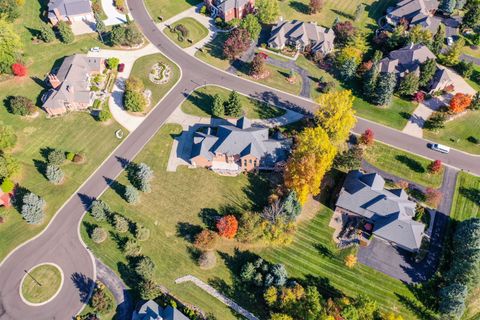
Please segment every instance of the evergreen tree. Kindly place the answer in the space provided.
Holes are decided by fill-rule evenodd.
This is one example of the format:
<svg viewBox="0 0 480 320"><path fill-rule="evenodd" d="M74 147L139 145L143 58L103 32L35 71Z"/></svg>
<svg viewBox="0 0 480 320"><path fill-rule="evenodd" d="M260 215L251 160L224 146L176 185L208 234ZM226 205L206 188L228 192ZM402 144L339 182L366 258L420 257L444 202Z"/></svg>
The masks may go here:
<svg viewBox="0 0 480 320"><path fill-rule="evenodd" d="M138 190L134 187L130 185L128 185L125 189L125 200L129 203L134 204L138 202L139 198L139 194Z"/></svg>
<svg viewBox="0 0 480 320"><path fill-rule="evenodd" d="M107 216L110 212L110 208L104 201L100 200L94 200L91 205L90 212L94 219L98 221L102 221L106 220Z"/></svg>
<svg viewBox="0 0 480 320"><path fill-rule="evenodd" d="M106 27L104 23L101 19L97 14L95 14L96 24L96 30L99 35L100 38L102 42L104 41L103 38L103 34L107 31Z"/></svg>
<svg viewBox="0 0 480 320"><path fill-rule="evenodd" d="M216 117L223 117L225 112L224 103L224 102L220 95L219 94L215 94L213 98L212 109L212 115Z"/></svg>
<svg viewBox="0 0 480 320"><path fill-rule="evenodd" d="M151 258L147 256L143 256L137 263L135 267L135 269L136 273L144 279L148 280L153 278L154 273L155 269L155 265Z"/></svg>
<svg viewBox="0 0 480 320"><path fill-rule="evenodd" d="M382 71L379 75L377 86L375 92L375 96L374 100L377 105L387 105L390 103L396 84L396 75L393 73L383 73Z"/></svg>
<svg viewBox="0 0 480 320"><path fill-rule="evenodd" d="M437 69L437 66L435 60L430 58L425 61L425 62L421 64L420 69L420 73L419 86L422 87L427 87L428 85L431 81Z"/></svg>
<svg viewBox="0 0 480 320"><path fill-rule="evenodd" d="M300 203L299 202L295 191L291 191L285 199L283 203L283 211L288 222L289 221L295 221L298 216L300 215L302 208Z"/></svg>
<svg viewBox="0 0 480 320"><path fill-rule="evenodd" d="M452 14L455 8L456 4L456 0L441 0L439 7L442 11L448 14Z"/></svg>
<svg viewBox="0 0 480 320"><path fill-rule="evenodd" d="M442 314L450 319L460 319L463 314L465 310L465 301L467 297L468 291L467 287L459 284L454 283L440 289L440 294L439 309Z"/></svg>
<svg viewBox="0 0 480 320"><path fill-rule="evenodd" d="M51 183L55 184L59 184L63 181L64 177L64 173L59 166L51 164L50 163L47 167L45 174L47 178Z"/></svg>
<svg viewBox="0 0 480 320"><path fill-rule="evenodd" d="M41 28L40 26L39 34L38 38L47 43L49 43L55 40L55 34L50 26L46 24L42 24Z"/></svg>
<svg viewBox="0 0 480 320"><path fill-rule="evenodd" d="M225 106L225 115L234 117L238 117L241 116L242 112L242 108L239 95L234 89L230 94Z"/></svg>
<svg viewBox="0 0 480 320"><path fill-rule="evenodd" d="M374 63L371 68L364 73L363 78L363 93L366 98L370 100L374 99L375 90L378 78L379 73L378 62Z"/></svg>
<svg viewBox="0 0 480 320"><path fill-rule="evenodd" d="M71 26L64 21L59 21L56 26L57 30L58 30L60 39L63 43L68 44L72 43L74 41L75 37L71 28Z"/></svg>
<svg viewBox="0 0 480 320"><path fill-rule="evenodd" d="M113 223L115 230L119 232L120 233L124 233L128 231L129 225L127 219L122 216L118 215L120 214L115 214L113 218Z"/></svg>
<svg viewBox="0 0 480 320"><path fill-rule="evenodd" d="M432 52L437 55L441 52L442 47L443 47L446 36L446 32L445 27L441 22L433 38L433 40L431 46Z"/></svg>
<svg viewBox="0 0 480 320"><path fill-rule="evenodd" d="M467 11L466 12L462 20L463 26L466 27L470 28L474 28L480 25L480 1L478 0L468 0L468 1L465 7Z"/></svg>
<svg viewBox="0 0 480 320"><path fill-rule="evenodd" d="M356 72L358 65L355 59L353 58L349 58L343 63L338 65L337 68L339 75L342 80L347 81L353 78Z"/></svg>
<svg viewBox="0 0 480 320"><path fill-rule="evenodd" d="M21 208L21 213L23 218L30 224L38 224L42 222L44 217L45 200L33 193L29 191L23 198L23 204Z"/></svg>
<svg viewBox="0 0 480 320"><path fill-rule="evenodd" d="M409 72L401 79L398 91L398 94L406 96L410 96L417 92L419 87L419 79L414 72Z"/></svg>
<svg viewBox="0 0 480 320"><path fill-rule="evenodd" d="M130 174L130 182L139 190L143 192L147 192L147 193L151 191L150 186L150 181L152 180L153 176L153 172L149 166L144 163L140 163L140 164L132 166L129 171L133 171L133 174Z"/></svg>

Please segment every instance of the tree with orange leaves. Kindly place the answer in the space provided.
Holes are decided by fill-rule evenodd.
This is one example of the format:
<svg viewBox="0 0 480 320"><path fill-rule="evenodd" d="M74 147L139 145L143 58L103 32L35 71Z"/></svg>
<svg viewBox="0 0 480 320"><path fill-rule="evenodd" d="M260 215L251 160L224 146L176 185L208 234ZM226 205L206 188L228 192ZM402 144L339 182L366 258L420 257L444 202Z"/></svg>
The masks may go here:
<svg viewBox="0 0 480 320"><path fill-rule="evenodd" d="M461 93L456 93L450 102L450 111L457 113L461 112L467 109L470 105L472 101L472 97L469 95Z"/></svg>
<svg viewBox="0 0 480 320"><path fill-rule="evenodd" d="M238 222L235 216L231 215L227 215L219 219L219 220L216 225L218 232L219 235L228 239L233 239L235 236L237 232L238 228Z"/></svg>

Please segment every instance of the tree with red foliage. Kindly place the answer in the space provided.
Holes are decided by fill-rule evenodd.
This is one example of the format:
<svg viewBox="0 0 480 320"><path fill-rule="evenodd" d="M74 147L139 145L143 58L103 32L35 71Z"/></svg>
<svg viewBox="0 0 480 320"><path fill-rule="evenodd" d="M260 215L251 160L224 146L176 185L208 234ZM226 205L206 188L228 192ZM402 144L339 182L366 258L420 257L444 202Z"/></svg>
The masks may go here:
<svg viewBox="0 0 480 320"><path fill-rule="evenodd" d="M218 232L219 235L228 239L233 239L235 236L237 232L238 228L238 222L235 216L231 215L227 215L219 219L216 225Z"/></svg>
<svg viewBox="0 0 480 320"><path fill-rule="evenodd" d="M233 30L230 34L228 38L225 42L223 48L223 53L228 60L233 60L239 56L249 48L251 40L249 34L247 30L240 28L238 28Z"/></svg>
<svg viewBox="0 0 480 320"><path fill-rule="evenodd" d="M14 63L11 68L12 68L12 71L15 76L22 77L27 75L27 67L20 63Z"/></svg>
<svg viewBox="0 0 480 320"><path fill-rule="evenodd" d="M429 164L428 169L430 173L436 174L440 172L442 168L442 164L441 160L434 160Z"/></svg>
<svg viewBox="0 0 480 320"><path fill-rule="evenodd" d="M472 97L469 95L461 93L456 93L452 99L450 100L450 104L449 108L451 112L457 113L461 112L467 109L470 105L472 101Z"/></svg>
<svg viewBox="0 0 480 320"><path fill-rule="evenodd" d="M323 7L323 0L310 0L310 13L312 14L316 14L316 13L320 12Z"/></svg>
<svg viewBox="0 0 480 320"><path fill-rule="evenodd" d="M373 66L373 61L371 60L369 60L364 62L358 67L357 72L360 77L362 77L365 73L365 72L369 71Z"/></svg>
<svg viewBox="0 0 480 320"><path fill-rule="evenodd" d="M348 42L354 35L356 31L356 29L352 24L350 21L346 21L337 23L337 24L333 27L335 35L335 41L339 43L344 44Z"/></svg>
<svg viewBox="0 0 480 320"><path fill-rule="evenodd" d="M420 91L419 91L415 93L413 97L413 101L417 102L418 103L422 103L425 99L425 93Z"/></svg>
<svg viewBox="0 0 480 320"><path fill-rule="evenodd" d="M438 207L442 199L443 195L438 189L431 188L427 188L426 191L425 195L426 199L426 203L432 207Z"/></svg>
<svg viewBox="0 0 480 320"><path fill-rule="evenodd" d="M360 139L360 143L368 146L372 145L374 141L374 131L369 128L365 130L365 132L361 135Z"/></svg>

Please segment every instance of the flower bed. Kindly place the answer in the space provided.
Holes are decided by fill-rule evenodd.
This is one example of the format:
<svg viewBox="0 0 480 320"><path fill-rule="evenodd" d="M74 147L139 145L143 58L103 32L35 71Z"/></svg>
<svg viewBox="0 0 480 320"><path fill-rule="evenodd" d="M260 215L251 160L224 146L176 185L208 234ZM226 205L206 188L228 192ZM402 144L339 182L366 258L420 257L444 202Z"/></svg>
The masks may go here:
<svg viewBox="0 0 480 320"><path fill-rule="evenodd" d="M149 80L155 84L164 84L168 82L170 80L171 76L171 67L168 65L161 62L159 62L152 66L151 71L149 75Z"/></svg>

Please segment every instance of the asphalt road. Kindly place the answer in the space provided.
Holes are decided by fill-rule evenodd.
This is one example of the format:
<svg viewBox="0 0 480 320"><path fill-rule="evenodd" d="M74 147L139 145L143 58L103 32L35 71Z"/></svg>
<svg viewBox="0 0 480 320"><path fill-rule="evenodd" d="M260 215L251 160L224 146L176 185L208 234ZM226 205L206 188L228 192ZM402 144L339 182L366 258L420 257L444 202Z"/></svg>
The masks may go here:
<svg viewBox="0 0 480 320"><path fill-rule="evenodd" d="M164 123L168 117L183 100L187 94L199 86L213 84L227 87L251 96L290 108L313 112L316 108L313 103L304 99L274 90L221 71L200 62L184 52L161 33L149 16L141 0L129 0L128 3L134 18L148 39L154 44L167 56L178 64L182 70L182 78L174 88L158 105L145 120L113 153L64 205L42 234L19 248L4 260L0 266L0 319L69 319L82 308L84 299L95 276L93 261L87 249L83 246L78 234L79 226L86 208L93 199L99 197L108 187L108 181L114 180L122 171L126 160L132 160ZM25 271L42 262L54 262L62 268L65 276L65 282L58 296L48 304L38 307L31 307L22 302L19 295L19 286ZM414 153L435 159L440 159L448 164L480 174L480 158L453 151L446 156L427 149L425 141L404 134L398 131L359 119L354 132L361 133L367 128L373 128L377 139Z"/></svg>

